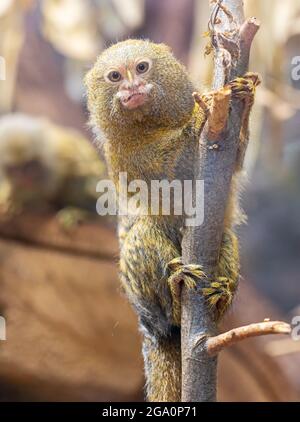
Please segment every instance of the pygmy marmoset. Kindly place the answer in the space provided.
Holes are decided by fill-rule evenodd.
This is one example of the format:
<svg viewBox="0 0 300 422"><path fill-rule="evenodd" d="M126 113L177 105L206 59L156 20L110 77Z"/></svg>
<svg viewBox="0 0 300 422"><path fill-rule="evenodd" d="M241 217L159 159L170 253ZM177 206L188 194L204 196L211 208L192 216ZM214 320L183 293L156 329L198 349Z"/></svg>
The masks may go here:
<svg viewBox="0 0 300 422"><path fill-rule="evenodd" d="M119 172L127 172L128 183L133 180L143 180L150 186L151 180L193 180L193 160L197 152L199 138L207 114L193 98L194 87L183 65L177 61L167 46L142 40L128 40L116 44L104 51L86 77L86 82L91 123L97 135L97 143L103 147L111 178L118 186ZM236 188L232 188L227 210L218 267L214 279L201 286L198 281L204 277L200 265L183 265L180 258L182 233L185 215L168 215L119 215L120 267L121 282L130 301L136 310L144 337L143 351L147 386L147 398L151 401L180 401L181 387L180 314L180 294L179 283L184 283L189 287L198 289L215 309L217 318L222 315L232 300L239 276L238 241L232 229L239 216ZM255 78L248 75L231 82L232 94L247 99L248 109L244 121L247 126L256 83ZM247 131L245 127L241 133L245 139ZM210 104L209 96L205 96L204 100Z"/></svg>

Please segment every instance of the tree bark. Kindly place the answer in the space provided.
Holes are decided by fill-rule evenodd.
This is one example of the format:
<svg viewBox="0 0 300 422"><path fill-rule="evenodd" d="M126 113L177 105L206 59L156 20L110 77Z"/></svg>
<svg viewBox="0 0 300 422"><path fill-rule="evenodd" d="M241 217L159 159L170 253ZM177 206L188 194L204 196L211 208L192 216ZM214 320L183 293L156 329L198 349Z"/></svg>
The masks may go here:
<svg viewBox="0 0 300 422"><path fill-rule="evenodd" d="M223 231L225 211L236 160L243 109L243 103L239 100L233 100L225 130L221 130L216 136L209 118L203 130L199 144L199 153L196 159L195 180L204 180L204 221L201 226L185 228L182 246L184 264L200 263L207 277L211 278L217 264ZM217 325L214 315L199 292L189 291L183 287L182 296L182 328L181 332L182 354L182 401L203 402L216 400L217 356L208 353L207 340L217 334ZM248 69L249 54L252 40L258 28L257 23L253 20L244 22L243 5L243 0L226 0L212 3L212 20L216 11L221 22L211 29L212 43L214 48L215 68L214 74L213 89L219 89L230 80L238 76L242 76ZM234 21L220 8L220 4L226 8L233 15ZM211 109L212 117L215 111Z"/></svg>

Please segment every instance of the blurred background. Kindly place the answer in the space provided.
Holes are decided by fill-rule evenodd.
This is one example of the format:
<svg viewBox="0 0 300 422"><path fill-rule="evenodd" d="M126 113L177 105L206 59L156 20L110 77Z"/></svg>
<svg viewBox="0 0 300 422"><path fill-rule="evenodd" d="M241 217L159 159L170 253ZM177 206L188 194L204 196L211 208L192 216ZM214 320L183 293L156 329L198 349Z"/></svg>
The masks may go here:
<svg viewBox="0 0 300 422"><path fill-rule="evenodd" d="M0 56L6 59L0 61L0 312L6 320L6 341L0 341L0 400L27 401L139 401L143 400L143 379L140 338L136 318L119 289L116 266L118 253L114 220L95 215L94 207L96 182L107 174L103 160L92 148L82 79L100 52L112 43L130 37L142 37L169 44L179 59L187 65L196 84L203 90L209 90L213 59L203 56L207 40L203 37L209 17L208 1L192 0L0 0ZM245 0L246 13L257 17L263 23L253 46L250 70L260 72L263 80L252 117L251 140L246 161L248 175L243 202L248 218L248 224L240 228L243 278L237 299L224 324L223 329L269 318L291 320L294 315L300 315L300 72L295 65L300 63L300 0ZM300 401L300 343L286 337L272 337L247 340L222 353L220 360L219 400L230 401Z"/></svg>

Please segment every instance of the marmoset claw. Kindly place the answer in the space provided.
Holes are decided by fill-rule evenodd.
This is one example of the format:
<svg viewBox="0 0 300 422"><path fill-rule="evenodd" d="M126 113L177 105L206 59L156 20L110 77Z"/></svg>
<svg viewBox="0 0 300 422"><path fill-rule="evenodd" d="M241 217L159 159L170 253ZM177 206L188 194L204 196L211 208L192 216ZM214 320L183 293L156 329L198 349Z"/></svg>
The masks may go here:
<svg viewBox="0 0 300 422"><path fill-rule="evenodd" d="M184 284L186 288L191 289L196 289L197 285L197 281L206 276L200 265L190 264L184 265L181 257L178 257L169 262L167 266L167 271L171 272L168 278L168 284L171 292L173 303L173 320L176 325L180 325L181 317L181 292L182 284Z"/></svg>
<svg viewBox="0 0 300 422"><path fill-rule="evenodd" d="M75 229L75 228L83 222L86 218L86 214L83 210L73 207L66 207L62 209L57 213L57 218L60 225L63 230L68 231Z"/></svg>
<svg viewBox="0 0 300 422"><path fill-rule="evenodd" d="M261 81L259 76L257 73L249 72L242 77L235 78L235 79L228 84L231 89L233 97L242 99L254 95L256 87L260 84Z"/></svg>
<svg viewBox="0 0 300 422"><path fill-rule="evenodd" d="M236 286L236 282L226 277L216 277L215 281L211 282L206 286L201 289L204 297L207 299L208 304L212 307L216 308L218 313L218 317L222 316L230 305L233 299L234 293Z"/></svg>

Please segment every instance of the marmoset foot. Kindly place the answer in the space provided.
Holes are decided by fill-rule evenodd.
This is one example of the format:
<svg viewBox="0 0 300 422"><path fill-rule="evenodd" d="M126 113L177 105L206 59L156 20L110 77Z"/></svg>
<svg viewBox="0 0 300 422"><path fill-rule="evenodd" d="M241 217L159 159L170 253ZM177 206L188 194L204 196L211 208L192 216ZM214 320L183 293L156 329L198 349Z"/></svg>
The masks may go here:
<svg viewBox="0 0 300 422"><path fill-rule="evenodd" d="M220 318L225 312L231 304L233 299L235 290L236 290L237 282L226 277L218 277L211 282L207 281L207 285L201 288L202 294L206 298L209 305L215 309L217 313L217 317Z"/></svg>
<svg viewBox="0 0 300 422"><path fill-rule="evenodd" d="M201 278L206 277L200 265L196 265L192 264L187 265L183 264L181 256L169 262L167 266L167 270L170 274L168 278L168 283L172 297L173 305L173 316L174 324L179 326L181 322L181 292L182 284L184 284L186 288L191 289L196 289L198 283Z"/></svg>
<svg viewBox="0 0 300 422"><path fill-rule="evenodd" d="M255 92L256 88L261 82L259 75L257 73L249 72L242 77L238 77L231 81L228 85L231 89L233 97L242 99L246 99L250 97L254 97Z"/></svg>
<svg viewBox="0 0 300 422"><path fill-rule="evenodd" d="M87 219L87 212L83 210L79 209L75 207L66 207L62 209L57 213L57 218L60 225L63 230L68 231L73 230L85 220Z"/></svg>
<svg viewBox="0 0 300 422"><path fill-rule="evenodd" d="M184 265L181 258L175 258L167 265L168 269L171 273L168 279L168 284L171 292L173 303L173 317L175 325L180 325L181 317L181 294L182 282L189 289L197 289L199 293L203 295L207 301L208 305L212 307L216 312L218 320L223 315L231 304L237 287L237 280L234 280L227 277L220 276L211 281L207 278L200 265L196 265L192 264L188 265Z"/></svg>

